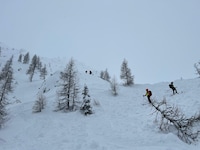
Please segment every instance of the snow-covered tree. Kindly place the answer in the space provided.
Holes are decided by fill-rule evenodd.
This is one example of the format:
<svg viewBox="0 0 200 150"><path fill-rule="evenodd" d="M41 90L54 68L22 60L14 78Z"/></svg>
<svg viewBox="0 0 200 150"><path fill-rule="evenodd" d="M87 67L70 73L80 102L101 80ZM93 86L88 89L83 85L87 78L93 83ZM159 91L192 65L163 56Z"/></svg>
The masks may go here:
<svg viewBox="0 0 200 150"><path fill-rule="evenodd" d="M110 81L110 76L107 69L106 69L104 73L104 78L106 81Z"/></svg>
<svg viewBox="0 0 200 150"><path fill-rule="evenodd" d="M40 76L44 81L47 74L47 72L46 65L43 65L45 66L41 68L40 72Z"/></svg>
<svg viewBox="0 0 200 150"><path fill-rule="evenodd" d="M101 71L100 74L100 78L104 79L104 71Z"/></svg>
<svg viewBox="0 0 200 150"><path fill-rule="evenodd" d="M0 103L0 129L2 127L5 122L7 114L7 111L5 107L5 103L4 105L1 101Z"/></svg>
<svg viewBox="0 0 200 150"><path fill-rule="evenodd" d="M79 82L75 81L73 86L72 97L72 110L76 110L78 107L77 103L78 105L78 95L80 91L78 84L78 83Z"/></svg>
<svg viewBox="0 0 200 150"><path fill-rule="evenodd" d="M38 96L36 101L35 102L34 106L33 107L33 111L34 113L39 112L43 111L42 110L42 108L43 110L46 104L46 98L45 97L41 92Z"/></svg>
<svg viewBox="0 0 200 150"><path fill-rule="evenodd" d="M35 72L37 68L38 63L37 65L38 60L37 62L37 57L35 54L32 59L32 61L30 65L29 64L29 69L27 70L27 74L31 75L29 77L30 82L32 82L33 77Z"/></svg>
<svg viewBox="0 0 200 150"><path fill-rule="evenodd" d="M24 64L28 64L30 60L30 57L29 52L27 52L24 57L23 62Z"/></svg>
<svg viewBox="0 0 200 150"><path fill-rule="evenodd" d="M100 76L101 78L107 81L110 81L110 76L107 69L105 71L101 71Z"/></svg>
<svg viewBox="0 0 200 150"><path fill-rule="evenodd" d="M83 97L83 102L80 109L83 113L84 114L86 115L91 114L93 113L92 108L90 104L90 97L88 87L85 85L82 93Z"/></svg>
<svg viewBox="0 0 200 150"><path fill-rule="evenodd" d="M7 113L7 112L5 107L8 102L7 101L7 97L5 96L9 95L7 94L13 90L11 83L12 84L13 82L13 74L12 63L13 57L11 57L6 63L2 70L1 74L0 75L1 76L0 83L0 128L4 123L6 119Z"/></svg>
<svg viewBox="0 0 200 150"><path fill-rule="evenodd" d="M117 81L115 77L116 76L114 76L111 81L110 84L112 93L114 96L118 95L118 89L119 89Z"/></svg>
<svg viewBox="0 0 200 150"><path fill-rule="evenodd" d="M77 97L79 89L78 84L77 71L75 71L75 64L73 59L71 59L67 65L67 66L63 73L62 71L61 74L60 79L62 80L61 87L61 89L57 92L58 96L58 104L57 109L60 110L66 111L70 110L74 110L76 105L77 104L75 104L78 97L78 95Z"/></svg>
<svg viewBox="0 0 200 150"><path fill-rule="evenodd" d="M22 62L22 54L20 54L18 60L18 62Z"/></svg>
<svg viewBox="0 0 200 150"><path fill-rule="evenodd" d="M198 74L200 78L200 62L197 63L195 63L194 66L196 70L196 74Z"/></svg>
<svg viewBox="0 0 200 150"><path fill-rule="evenodd" d="M38 71L39 69L40 71L42 67L42 63L39 56L38 55L36 62Z"/></svg>
<svg viewBox="0 0 200 150"><path fill-rule="evenodd" d="M133 84L134 84L134 83L133 79L134 81L134 76L132 76L131 71L130 67L129 69L128 66L128 62L124 59L123 63L122 61L121 69L121 73L120 77L123 81L124 80L125 83L123 84L129 86Z"/></svg>
<svg viewBox="0 0 200 150"><path fill-rule="evenodd" d="M6 63L4 67L3 67L1 72L0 75L0 81L4 80L3 81L3 82L6 81L6 89L11 92L12 91L12 87L11 85L13 81L13 67L12 69L13 55Z"/></svg>

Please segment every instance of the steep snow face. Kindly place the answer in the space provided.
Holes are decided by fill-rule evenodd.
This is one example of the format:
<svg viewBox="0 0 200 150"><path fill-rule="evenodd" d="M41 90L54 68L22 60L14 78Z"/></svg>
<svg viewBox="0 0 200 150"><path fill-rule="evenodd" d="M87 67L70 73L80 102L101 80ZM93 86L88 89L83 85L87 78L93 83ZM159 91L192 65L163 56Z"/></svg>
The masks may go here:
<svg viewBox="0 0 200 150"><path fill-rule="evenodd" d="M9 113L9 119L0 131L0 150L11 150L15 149L22 150L36 150L40 149L51 150L64 150L68 149L73 150L108 150L112 149L119 150L167 150L171 149L176 150L200 150L200 143L189 145L184 143L173 133L163 133L159 130L155 120L156 116L155 111L148 103L147 98L143 96L146 88L150 89L153 94L152 98L160 102L164 97L169 104L177 106L189 117L200 111L200 79L178 80L173 82L180 94L172 96L172 92L168 86L168 82L153 84L147 84L145 85L137 84L130 87L125 87L119 84L118 96L112 96L109 83L99 78L99 72L76 61L76 65L79 81L81 91L86 83L88 87L92 102L92 106L95 113L88 116L84 116L78 111L66 113L53 111L55 110L57 96L56 92L59 88L60 78L60 72L65 69L68 60L58 58L54 59L42 58L41 60L43 64L47 64L48 75L45 81L41 80L37 71L34 77L33 82L29 82L26 72L29 66L21 63L17 61L18 56L21 52L17 50L5 49L1 58L1 68L7 59L14 55L13 67L14 71L14 91L8 95L10 104L6 107ZM47 103L45 109L40 113L32 113L32 108L39 92L43 92L44 88ZM89 74L84 71L92 70L93 74ZM80 102L82 98L80 94L79 98ZM100 105L94 105L97 101Z"/></svg>

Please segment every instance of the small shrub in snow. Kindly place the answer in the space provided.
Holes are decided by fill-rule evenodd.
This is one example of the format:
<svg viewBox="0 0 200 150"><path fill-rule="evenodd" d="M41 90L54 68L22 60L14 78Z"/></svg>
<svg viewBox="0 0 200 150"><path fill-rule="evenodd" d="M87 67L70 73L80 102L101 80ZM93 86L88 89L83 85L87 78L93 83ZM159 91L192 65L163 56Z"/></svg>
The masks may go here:
<svg viewBox="0 0 200 150"><path fill-rule="evenodd" d="M34 106L33 107L33 112L35 113L43 111L42 110L42 108L43 110L46 104L46 99L44 95L42 94L40 94L35 102Z"/></svg>
<svg viewBox="0 0 200 150"><path fill-rule="evenodd" d="M116 96L118 95L118 88L119 90L118 85L116 78L114 77L113 77L110 83L111 89L113 95Z"/></svg>

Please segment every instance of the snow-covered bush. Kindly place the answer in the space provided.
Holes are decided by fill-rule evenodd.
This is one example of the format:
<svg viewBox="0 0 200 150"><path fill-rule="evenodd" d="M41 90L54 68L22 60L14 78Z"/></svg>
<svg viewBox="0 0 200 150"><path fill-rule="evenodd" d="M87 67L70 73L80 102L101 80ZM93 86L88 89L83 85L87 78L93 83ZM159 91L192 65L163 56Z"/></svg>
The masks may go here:
<svg viewBox="0 0 200 150"><path fill-rule="evenodd" d="M113 77L110 83L112 93L114 96L118 95L118 89L119 89L117 81L115 77Z"/></svg>
<svg viewBox="0 0 200 150"><path fill-rule="evenodd" d="M42 108L43 110L46 104L46 100L45 96L41 93L42 94L39 94L36 101L35 102L35 103L33 107L33 112L35 113L43 111L42 110Z"/></svg>

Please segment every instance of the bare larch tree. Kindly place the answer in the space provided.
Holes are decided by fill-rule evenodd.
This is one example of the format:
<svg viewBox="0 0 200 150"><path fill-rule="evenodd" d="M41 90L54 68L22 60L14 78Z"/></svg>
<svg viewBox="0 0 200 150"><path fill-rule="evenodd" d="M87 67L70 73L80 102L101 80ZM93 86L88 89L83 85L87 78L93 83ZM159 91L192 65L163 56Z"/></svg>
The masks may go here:
<svg viewBox="0 0 200 150"><path fill-rule="evenodd" d="M62 81L60 90L57 92L58 96L58 102L57 109L60 110L66 111L71 110L69 111L75 110L77 98L78 98L79 88L78 84L77 71L75 69L75 64L73 59L71 59L67 65L65 71L60 73L60 78Z"/></svg>
<svg viewBox="0 0 200 150"><path fill-rule="evenodd" d="M122 61L121 69L121 73L120 77L123 81L124 79L124 85L129 86L134 84L134 78L131 73L131 69L128 67L128 63L125 58L123 62Z"/></svg>

